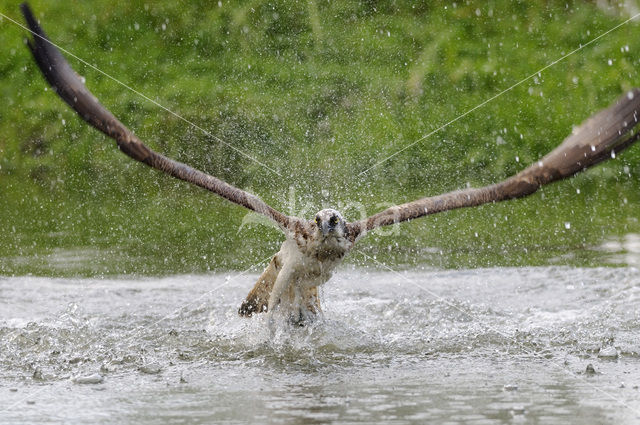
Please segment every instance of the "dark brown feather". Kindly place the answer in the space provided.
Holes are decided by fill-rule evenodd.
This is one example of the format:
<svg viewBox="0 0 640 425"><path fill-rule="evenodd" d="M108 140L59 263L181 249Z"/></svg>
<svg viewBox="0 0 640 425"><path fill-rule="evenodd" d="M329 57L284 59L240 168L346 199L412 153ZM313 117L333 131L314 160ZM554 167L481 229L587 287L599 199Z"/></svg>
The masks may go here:
<svg viewBox="0 0 640 425"><path fill-rule="evenodd" d="M235 187L215 177L173 160L155 152L142 143L135 135L98 101L96 97L88 90L57 48L49 42L46 35L34 17L28 5L23 3L21 8L29 28L34 34L34 38L28 41L28 45L42 73L57 94L81 116L85 121L115 140L120 150L132 158L158 170L211 191L232 202L266 216L276 222L284 231L292 233L299 228L306 228L303 220L285 215L271 207L256 196Z"/></svg>
<svg viewBox="0 0 640 425"><path fill-rule="evenodd" d="M535 192L543 185L572 176L576 173L611 157L613 153L617 153L628 147L638 139L638 134L631 134L637 124L640 113L640 89L633 89L619 98L612 106L599 112L587 120L568 137L559 146L536 163L531 165L519 173L500 183L480 188L469 188L394 206L367 218L348 225L351 237L355 240L375 228L418 218L423 216L459 208L476 206L491 202L497 202L527 196Z"/></svg>

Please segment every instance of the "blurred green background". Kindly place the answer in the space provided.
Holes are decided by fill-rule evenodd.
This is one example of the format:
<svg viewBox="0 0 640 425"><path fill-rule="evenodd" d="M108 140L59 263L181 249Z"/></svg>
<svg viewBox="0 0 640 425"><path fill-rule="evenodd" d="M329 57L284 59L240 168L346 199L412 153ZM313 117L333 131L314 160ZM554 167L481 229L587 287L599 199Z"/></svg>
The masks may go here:
<svg viewBox="0 0 640 425"><path fill-rule="evenodd" d="M70 62L101 102L153 148L257 194L277 209L310 217L322 207L337 207L350 219L359 219L362 211L372 214L385 206L471 185L487 185L515 173L553 148L579 123L632 87L639 85L640 19L632 21L362 175L362 171L636 14L633 3L554 1L423 2L379 1L122 1L61 2L31 1L31 5L52 41L265 164L274 172L252 161L71 57ZM23 42L26 32L6 19L0 19L0 274L72 275L197 273L212 270L239 270L258 264L277 250L283 238L278 231L245 218L246 211L200 189L164 176L122 155L112 141L84 123L48 89ZM597 247L640 231L640 147L635 146L620 156L570 180L549 186L527 199L440 214L367 236L347 262L358 265L372 265L361 252L396 267L470 267L560 264L593 266L611 264L609 256ZM0 1L2 13L23 23L17 2Z"/></svg>

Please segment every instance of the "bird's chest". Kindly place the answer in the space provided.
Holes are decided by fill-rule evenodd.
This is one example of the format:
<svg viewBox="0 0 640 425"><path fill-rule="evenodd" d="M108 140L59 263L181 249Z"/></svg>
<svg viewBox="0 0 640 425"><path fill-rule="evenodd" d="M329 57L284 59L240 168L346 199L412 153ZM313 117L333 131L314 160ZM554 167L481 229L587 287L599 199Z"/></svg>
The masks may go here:
<svg viewBox="0 0 640 425"><path fill-rule="evenodd" d="M312 287L318 286L323 284L330 279L333 271L340 262L326 259L321 260L316 257L303 254L296 258L294 264L292 264L294 272L294 276L297 283L303 286Z"/></svg>
<svg viewBox="0 0 640 425"><path fill-rule="evenodd" d="M285 243L281 252L285 261L291 268L293 280L299 285L309 287L319 286L329 280L334 270L340 263L344 255L331 251L322 250L317 247L311 246L301 247L297 245Z"/></svg>

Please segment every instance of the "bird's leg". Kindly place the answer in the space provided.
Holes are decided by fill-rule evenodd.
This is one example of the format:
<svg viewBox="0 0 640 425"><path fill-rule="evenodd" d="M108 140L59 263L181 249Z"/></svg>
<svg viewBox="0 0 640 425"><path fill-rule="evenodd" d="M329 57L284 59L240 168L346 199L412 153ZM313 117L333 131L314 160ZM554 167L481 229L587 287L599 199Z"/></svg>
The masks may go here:
<svg viewBox="0 0 640 425"><path fill-rule="evenodd" d="M319 289L317 285L313 287L307 288L304 289L304 293L305 305L308 312L314 315L316 315L322 312L319 295Z"/></svg>
<svg viewBox="0 0 640 425"><path fill-rule="evenodd" d="M284 299L288 296L291 303L289 314L289 324L296 326L305 326L313 322L322 311L320 305L317 286L309 287L295 285L291 285L288 293L283 294ZM285 300L281 300L283 303Z"/></svg>

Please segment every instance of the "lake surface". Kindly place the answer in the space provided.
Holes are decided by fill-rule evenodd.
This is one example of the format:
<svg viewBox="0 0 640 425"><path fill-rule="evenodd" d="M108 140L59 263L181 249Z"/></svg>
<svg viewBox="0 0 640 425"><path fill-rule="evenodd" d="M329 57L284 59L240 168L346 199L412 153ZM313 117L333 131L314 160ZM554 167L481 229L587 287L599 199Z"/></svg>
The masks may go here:
<svg viewBox="0 0 640 425"><path fill-rule="evenodd" d="M4 423L242 423L451 423L640 424L640 271L634 267L604 268L557 267L505 268L446 271L429 269L401 271L343 268L323 289L324 316L310 327L293 328L281 322L270 329L264 317L241 319L235 312L258 275L220 274L151 278L75 279L0 277L0 421Z"/></svg>

